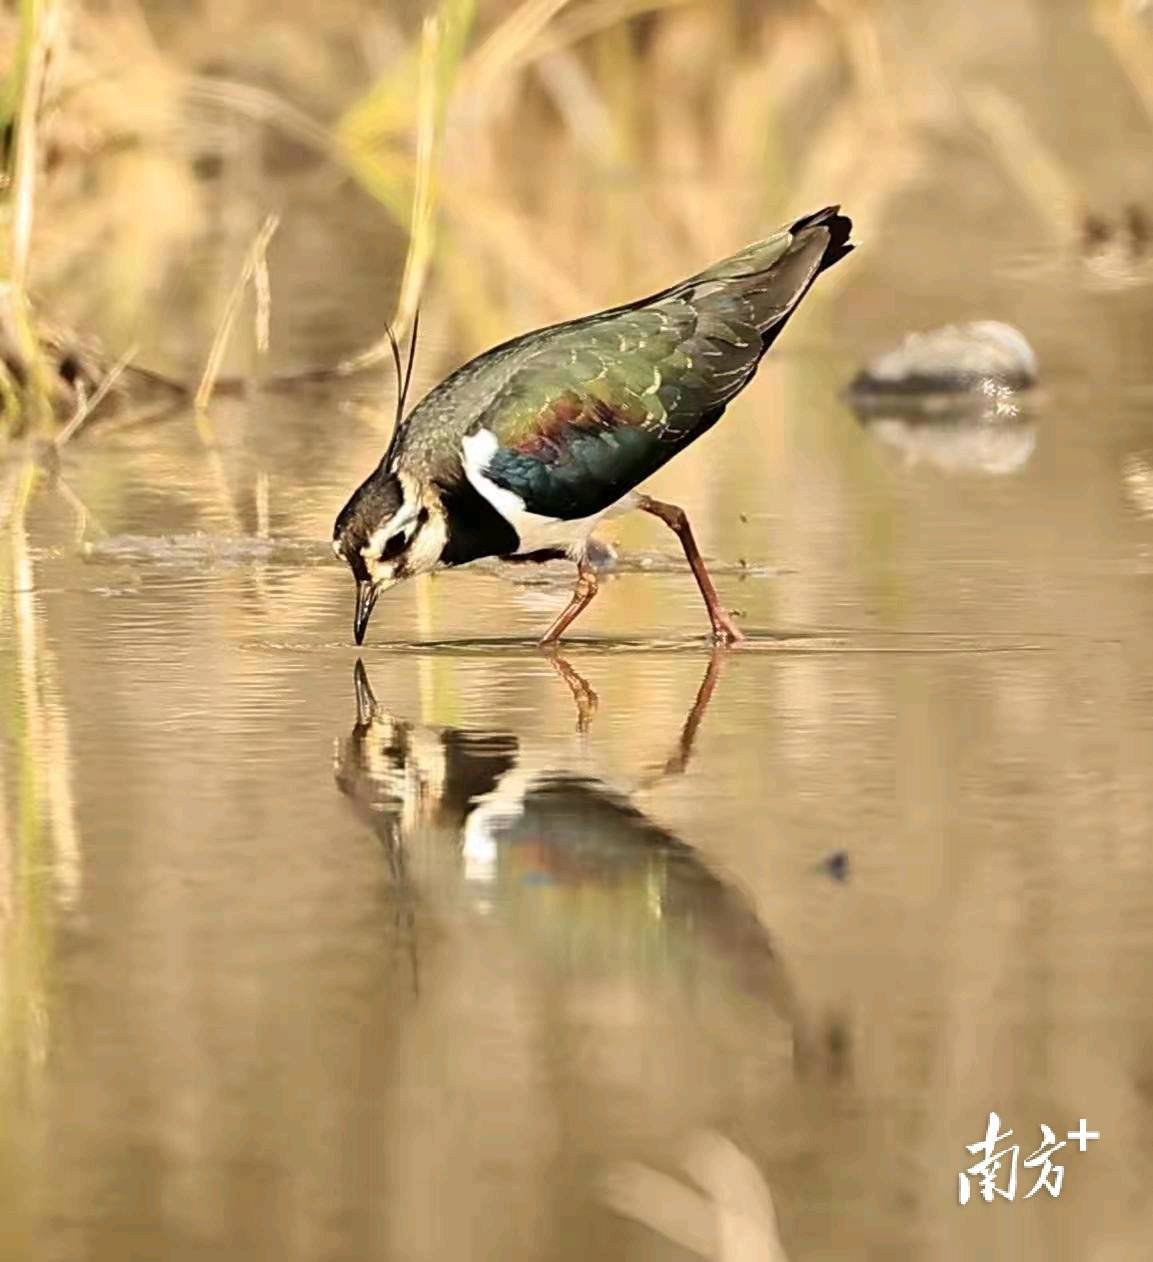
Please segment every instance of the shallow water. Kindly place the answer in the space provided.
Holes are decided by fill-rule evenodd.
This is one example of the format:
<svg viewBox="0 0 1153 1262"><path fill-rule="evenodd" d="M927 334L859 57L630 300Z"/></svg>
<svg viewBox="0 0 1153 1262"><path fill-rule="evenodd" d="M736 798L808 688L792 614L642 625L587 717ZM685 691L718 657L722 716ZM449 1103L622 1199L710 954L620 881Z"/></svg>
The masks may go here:
<svg viewBox="0 0 1153 1262"><path fill-rule="evenodd" d="M63 473L90 513L81 524L59 489L43 487L4 547L5 814L0 820L0 1255L36 1259L678 1259L711 1221L642 1168L695 1180L746 1209L770 1188L788 1258L1140 1257L1149 1235L1153 1072L1153 788L1151 387L1140 339L1148 300L1132 292L1090 303L1067 274L1004 275L987 314L1018 322L1038 345L1046 391L1010 429L859 425L837 394L868 349L955 309L910 298L877 325L848 290L835 328L804 322L722 424L652 485L689 511L724 596L753 636L745 649L712 655L692 581L656 522L617 523L618 566L558 662L530 647L566 596L564 572L483 568L408 585L380 602L354 679L351 581L325 550L330 519L383 446L384 432L340 412L341 393L219 401L209 435L187 418L88 438L67 451ZM959 1207L956 1180L993 1109L1030 1154L1045 1123L1062 1137L1085 1117L1101 1140L1065 1150L1061 1198Z"/></svg>

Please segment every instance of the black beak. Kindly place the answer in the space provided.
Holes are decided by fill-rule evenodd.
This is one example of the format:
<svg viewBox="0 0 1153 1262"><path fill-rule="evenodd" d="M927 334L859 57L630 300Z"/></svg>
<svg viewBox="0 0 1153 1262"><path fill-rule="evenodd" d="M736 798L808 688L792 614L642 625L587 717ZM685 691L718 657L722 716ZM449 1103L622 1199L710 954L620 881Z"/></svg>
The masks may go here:
<svg viewBox="0 0 1153 1262"><path fill-rule="evenodd" d="M354 636L355 642L359 647L363 642L369 621L378 596L378 590L375 584L370 580L362 580L358 582L356 606L354 620Z"/></svg>

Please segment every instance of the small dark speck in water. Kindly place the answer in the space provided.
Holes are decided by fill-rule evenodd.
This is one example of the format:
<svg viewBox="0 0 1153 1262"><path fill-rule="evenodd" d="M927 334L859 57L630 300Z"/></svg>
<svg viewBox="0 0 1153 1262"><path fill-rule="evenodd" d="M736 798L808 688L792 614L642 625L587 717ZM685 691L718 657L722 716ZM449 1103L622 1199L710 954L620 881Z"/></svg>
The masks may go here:
<svg viewBox="0 0 1153 1262"><path fill-rule="evenodd" d="M843 883L847 881L850 873L850 859L848 853L843 850L838 850L825 857L820 864L820 869L835 880Z"/></svg>
<svg viewBox="0 0 1153 1262"><path fill-rule="evenodd" d="M826 1035L826 1044L830 1077L836 1080L844 1080L848 1078L851 1070L851 1038L847 1026L840 1020L835 1020L830 1023Z"/></svg>

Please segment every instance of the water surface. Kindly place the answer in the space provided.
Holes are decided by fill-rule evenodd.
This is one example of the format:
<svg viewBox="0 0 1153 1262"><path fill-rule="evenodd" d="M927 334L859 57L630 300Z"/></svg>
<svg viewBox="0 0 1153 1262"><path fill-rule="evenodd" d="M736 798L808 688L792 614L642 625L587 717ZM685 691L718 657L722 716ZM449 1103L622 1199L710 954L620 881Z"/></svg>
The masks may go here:
<svg viewBox="0 0 1153 1262"><path fill-rule="evenodd" d="M789 1259L1117 1258L1138 1256L1148 1237L1153 1018L1153 688L1150 398L1143 303L1132 291L1090 301L1065 271L1015 268L985 280L986 315L1018 322L1038 346L1046 393L1005 429L858 425L838 391L885 333L959 315L957 301L847 291L843 312L801 324L724 422L652 485L688 510L753 643L714 658L691 579L655 521L614 523L622 561L558 663L529 647L565 599L567 576L482 569L411 584L381 600L356 675L350 578L325 552L331 517L383 447L385 430L343 411L341 390L218 401L208 434L182 414L155 426L91 435L66 453L63 473L90 514L82 524L60 489L42 486L7 547L2 639L5 810L0 831L0 1254L15 1259L679 1259L684 1247L612 1207L614 1178L645 1167L680 1177L684 1156L724 1136L770 1187ZM1083 1155L1067 1147L1061 1199L958 1207L957 1176L995 1109L1031 1152L1045 1122L1062 1136L1084 1117L1103 1137Z"/></svg>

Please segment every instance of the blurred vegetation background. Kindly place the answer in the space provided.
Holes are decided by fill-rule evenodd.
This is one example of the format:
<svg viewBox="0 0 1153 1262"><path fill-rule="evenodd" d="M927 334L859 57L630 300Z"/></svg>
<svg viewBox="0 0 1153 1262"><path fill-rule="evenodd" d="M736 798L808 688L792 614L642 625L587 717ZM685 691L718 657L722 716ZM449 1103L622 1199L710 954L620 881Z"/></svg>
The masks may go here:
<svg viewBox="0 0 1153 1262"><path fill-rule="evenodd" d="M122 356L180 383L195 384L218 334L224 373L272 375L333 367L377 341L386 316L405 326L424 294L427 375L503 336L652 289L772 228L788 215L834 200L850 206L868 252L820 290L856 284L862 299L837 305L849 320L873 317L886 286L940 288L960 266L933 223L970 224L992 251L1107 256L1147 234L1153 70L1153 7L1133 0L722 0L446 0L438 9L369 0L18 0L0 18L5 173L0 314L6 370L0 380L8 432L48 412L65 421L75 414L77 382L89 396ZM248 318L225 330L229 298L262 222L280 216L268 253L269 359L256 359L260 332Z"/></svg>

